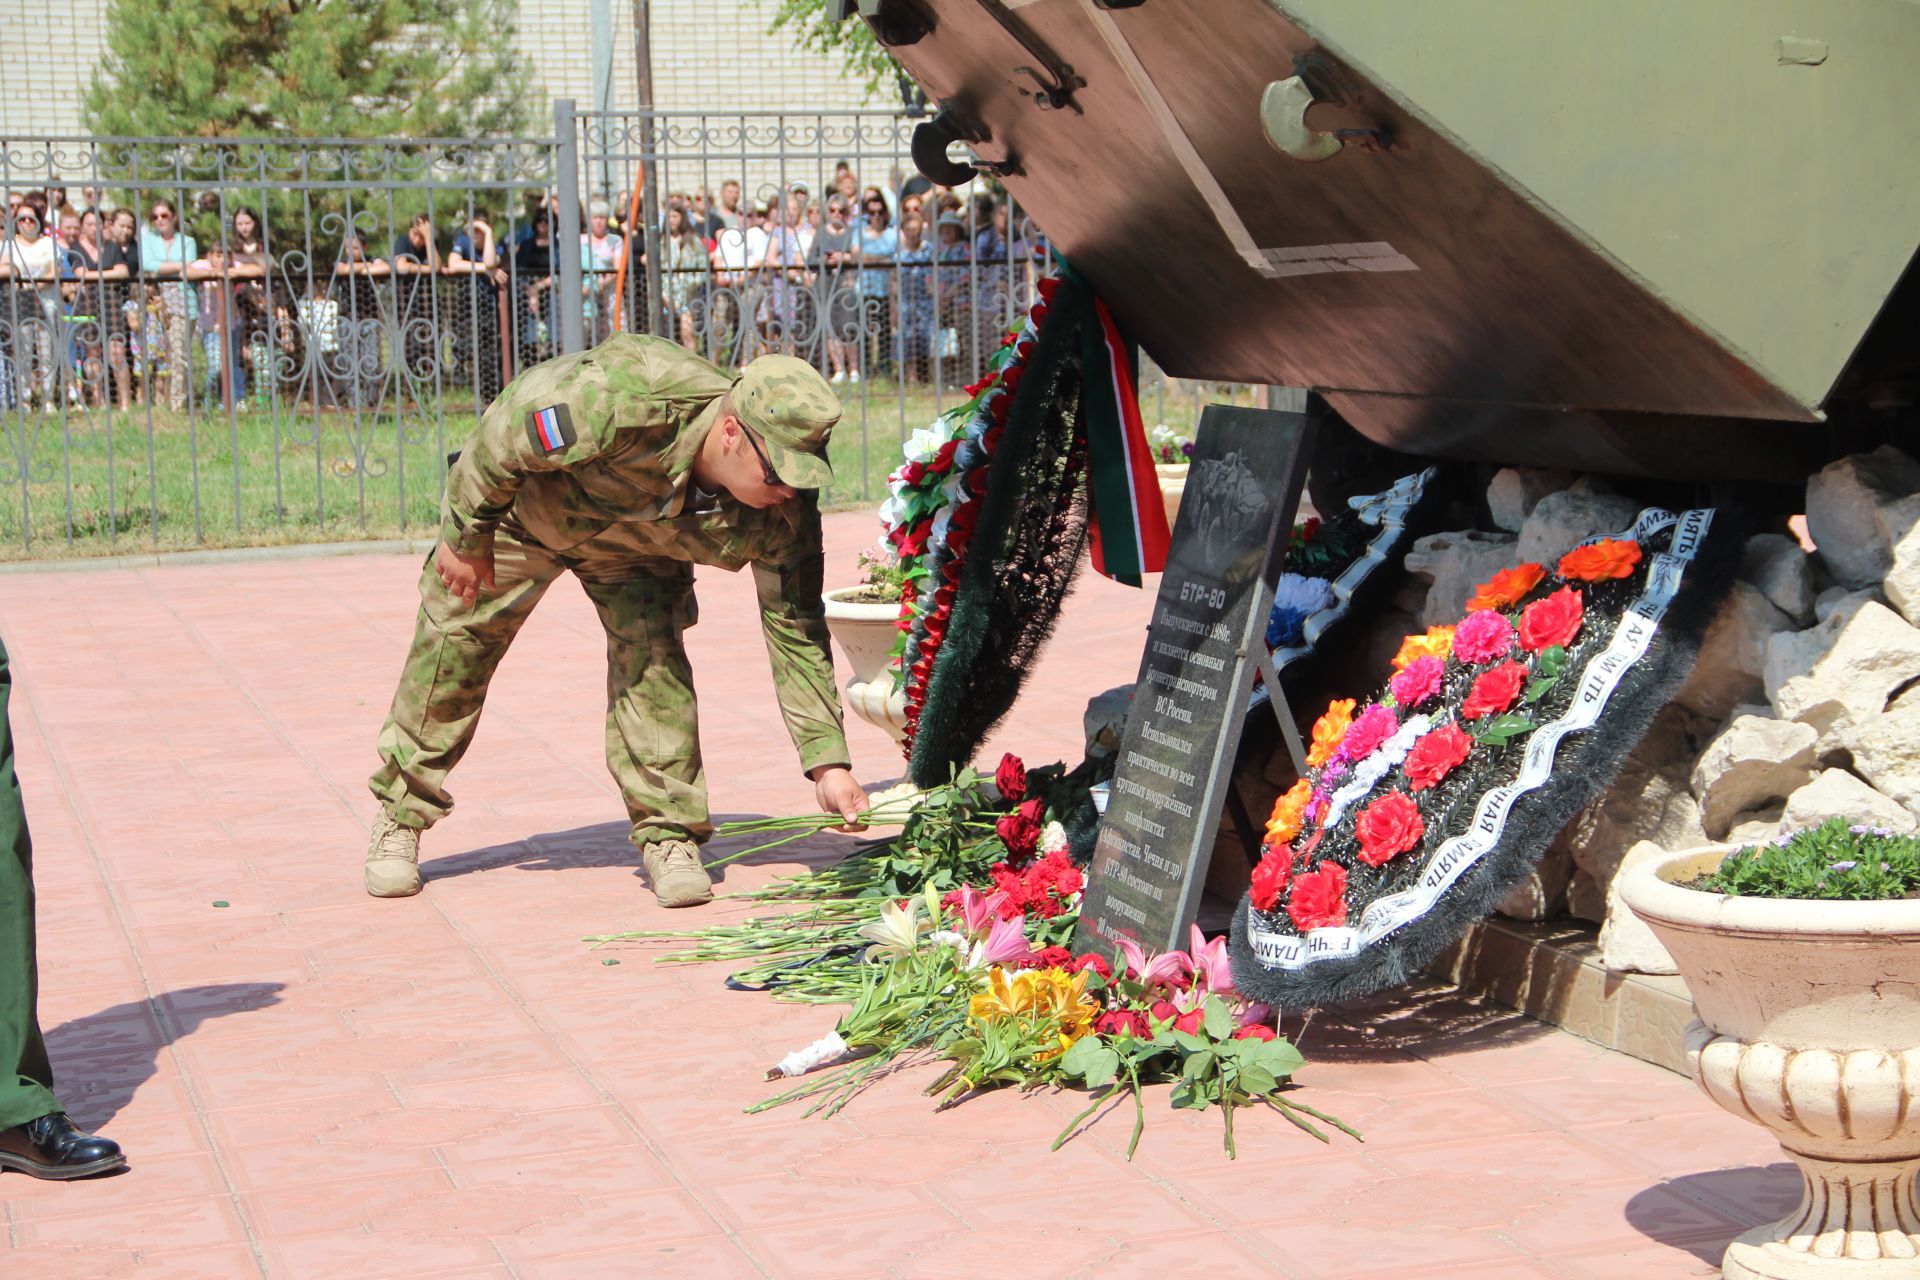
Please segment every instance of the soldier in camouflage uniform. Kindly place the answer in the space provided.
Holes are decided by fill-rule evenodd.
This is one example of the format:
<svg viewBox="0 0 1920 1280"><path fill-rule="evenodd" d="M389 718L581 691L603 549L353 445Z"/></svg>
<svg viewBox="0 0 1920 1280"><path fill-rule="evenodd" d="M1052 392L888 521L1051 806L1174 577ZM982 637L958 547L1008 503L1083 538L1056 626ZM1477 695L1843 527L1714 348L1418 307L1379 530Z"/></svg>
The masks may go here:
<svg viewBox="0 0 1920 1280"><path fill-rule="evenodd" d="M416 634L378 746L382 764L369 783L383 807L367 854L366 890L383 898L418 893L418 834L452 809L444 781L472 741L492 672L547 586L564 571L573 571L595 606L608 636L607 760L633 821L631 835L662 905L687 906L711 900L711 886L696 846L712 834L696 727L695 691L681 633L695 622L693 564L752 569L781 712L823 810L853 820L868 802L850 770L821 599L823 562L817 491L832 480L825 446L842 408L817 371L792 356L763 355L736 379L670 341L619 333L592 350L547 361L512 380L485 415L472 442L449 471L440 544L423 572Z"/></svg>

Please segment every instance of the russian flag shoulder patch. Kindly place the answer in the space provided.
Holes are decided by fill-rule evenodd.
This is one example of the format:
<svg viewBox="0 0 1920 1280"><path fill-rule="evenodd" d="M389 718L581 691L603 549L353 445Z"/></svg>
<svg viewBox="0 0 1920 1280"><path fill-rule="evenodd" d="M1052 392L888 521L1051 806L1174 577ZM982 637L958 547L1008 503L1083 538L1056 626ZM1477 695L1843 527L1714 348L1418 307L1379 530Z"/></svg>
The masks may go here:
<svg viewBox="0 0 1920 1280"><path fill-rule="evenodd" d="M530 444L537 451L543 454L550 454L562 451L575 443L577 438L568 406L562 403L532 411L526 417L526 429Z"/></svg>

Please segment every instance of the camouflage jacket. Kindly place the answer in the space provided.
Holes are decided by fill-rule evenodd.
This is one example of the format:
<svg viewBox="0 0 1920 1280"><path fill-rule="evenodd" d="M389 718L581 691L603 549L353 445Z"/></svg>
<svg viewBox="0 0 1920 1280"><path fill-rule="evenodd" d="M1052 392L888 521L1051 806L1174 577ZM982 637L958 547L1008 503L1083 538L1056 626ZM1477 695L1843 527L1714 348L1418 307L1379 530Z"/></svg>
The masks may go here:
<svg viewBox="0 0 1920 1280"><path fill-rule="evenodd" d="M668 559L735 570L751 564L781 711L805 767L849 762L822 603L823 555L817 496L809 492L777 507L757 511L725 495L692 511L692 463L733 380L715 366L664 338L618 334L591 350L550 360L515 377L485 413L471 441L448 473L441 538L456 550L472 552L489 543L501 520L509 518L531 540L571 561Z"/></svg>

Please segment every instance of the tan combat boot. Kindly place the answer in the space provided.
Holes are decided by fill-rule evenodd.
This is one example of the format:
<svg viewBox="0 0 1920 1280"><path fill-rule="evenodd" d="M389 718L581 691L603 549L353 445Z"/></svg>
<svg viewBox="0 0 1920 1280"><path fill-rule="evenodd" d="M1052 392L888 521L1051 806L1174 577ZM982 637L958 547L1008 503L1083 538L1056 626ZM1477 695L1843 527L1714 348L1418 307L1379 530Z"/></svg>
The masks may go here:
<svg viewBox="0 0 1920 1280"><path fill-rule="evenodd" d="M643 863L658 902L663 907L674 908L700 905L713 900L711 880L700 857L698 847L692 840L669 840L647 843L642 850Z"/></svg>
<svg viewBox="0 0 1920 1280"><path fill-rule="evenodd" d="M400 824L383 812L374 825L366 859L365 872L366 891L372 896L387 898L410 896L419 893L422 886L418 865L420 831Z"/></svg>

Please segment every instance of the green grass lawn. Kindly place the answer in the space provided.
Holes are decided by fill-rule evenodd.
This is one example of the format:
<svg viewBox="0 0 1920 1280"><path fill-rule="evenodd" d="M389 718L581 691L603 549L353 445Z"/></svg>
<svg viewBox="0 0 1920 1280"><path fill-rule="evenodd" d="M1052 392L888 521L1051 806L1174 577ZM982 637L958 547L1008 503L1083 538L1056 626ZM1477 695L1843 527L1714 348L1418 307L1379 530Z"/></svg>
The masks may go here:
<svg viewBox="0 0 1920 1280"><path fill-rule="evenodd" d="M266 411L249 406L230 416L218 407L178 415L163 407L137 407L125 412L70 408L65 415L0 410L0 561L210 548L430 536L436 526L446 453L462 448L477 421L470 398L396 413L362 414L288 403ZM876 504L884 494L885 475L899 464L900 441L962 395L957 387L933 388L877 378L839 388L847 414L830 447L839 482L827 495L828 506L841 509ZM1205 383L1151 384L1142 396L1146 420L1189 432L1207 398L1227 398Z"/></svg>

